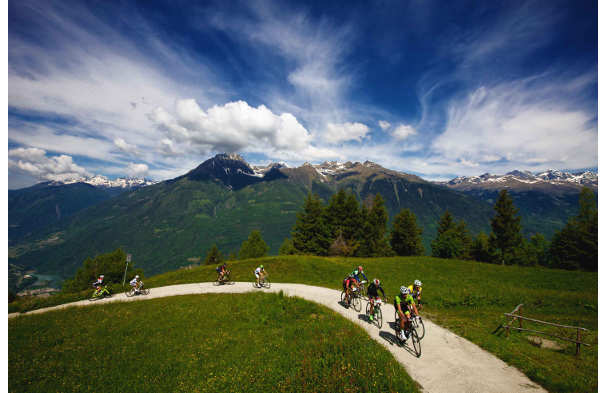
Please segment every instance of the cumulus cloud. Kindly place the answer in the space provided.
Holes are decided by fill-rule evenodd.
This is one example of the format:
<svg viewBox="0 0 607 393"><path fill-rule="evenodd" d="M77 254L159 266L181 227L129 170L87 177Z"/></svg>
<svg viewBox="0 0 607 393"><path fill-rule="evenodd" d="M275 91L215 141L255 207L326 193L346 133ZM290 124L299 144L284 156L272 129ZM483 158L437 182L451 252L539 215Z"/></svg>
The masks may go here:
<svg viewBox="0 0 607 393"><path fill-rule="evenodd" d="M249 106L245 101L230 102L223 105L216 105L205 111L193 99L177 100L174 113L170 113L163 108L156 108L149 114L149 118L167 137L162 143L165 151L175 143L183 143L200 152L217 151L233 152L240 151L249 151L269 153L277 151L296 151L308 148L311 141L311 136L295 117L289 113L275 114L265 106L261 105L256 108Z"/></svg>
<svg viewBox="0 0 607 393"><path fill-rule="evenodd" d="M34 177L39 180L54 181L61 181L90 175L84 168L74 163L71 156L63 155L47 157L45 150L36 148L17 148L9 150L8 155L8 168Z"/></svg>
<svg viewBox="0 0 607 393"><path fill-rule="evenodd" d="M385 131L392 125L387 121L383 120L379 120L378 125L379 123L380 128L384 131Z"/></svg>
<svg viewBox="0 0 607 393"><path fill-rule="evenodd" d="M149 169L148 165L144 164L140 164L130 163L129 164L125 170L125 171L129 177L140 178L141 178L145 177L148 173Z"/></svg>
<svg viewBox="0 0 607 393"><path fill-rule="evenodd" d="M391 133L391 134L395 139L400 140L404 140L408 138L409 136L417 134L417 133L416 129L409 125L401 124L400 123Z"/></svg>
<svg viewBox="0 0 607 393"><path fill-rule="evenodd" d="M596 166L598 158L597 143L597 131L593 114L582 109L576 109L559 90L568 86L561 84L538 85L532 81L527 80L491 87L482 87L473 92L463 100L453 102L449 109L446 130L431 143L433 151L448 159L465 163L478 163L491 164L502 160L515 167L527 168L539 165L560 168L578 168Z"/></svg>
<svg viewBox="0 0 607 393"><path fill-rule="evenodd" d="M323 136L324 140L330 143L339 143L354 140L360 142L366 136L370 129L365 125L361 123L355 123L347 122L345 123L330 123L327 125L327 129Z"/></svg>

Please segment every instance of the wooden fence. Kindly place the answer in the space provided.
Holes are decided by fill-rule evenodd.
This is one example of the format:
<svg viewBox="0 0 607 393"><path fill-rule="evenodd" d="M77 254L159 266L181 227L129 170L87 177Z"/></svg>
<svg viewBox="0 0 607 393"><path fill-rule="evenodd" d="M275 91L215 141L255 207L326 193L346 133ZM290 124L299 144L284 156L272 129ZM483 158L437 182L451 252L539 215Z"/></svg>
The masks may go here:
<svg viewBox="0 0 607 393"><path fill-rule="evenodd" d="M566 341L576 343L576 357L580 354L581 345L590 346L589 344L582 342L582 331L589 331L583 327L568 326L534 319L522 316L522 312L523 304L519 304L511 313L503 313L507 317L512 318L507 324L499 326L506 331L506 336L508 337L510 333L510 328L519 331L524 331L542 334L560 339ZM567 329L576 329L576 340L536 330L523 328L523 321L527 321ZM518 327L513 327L512 324L518 319Z"/></svg>

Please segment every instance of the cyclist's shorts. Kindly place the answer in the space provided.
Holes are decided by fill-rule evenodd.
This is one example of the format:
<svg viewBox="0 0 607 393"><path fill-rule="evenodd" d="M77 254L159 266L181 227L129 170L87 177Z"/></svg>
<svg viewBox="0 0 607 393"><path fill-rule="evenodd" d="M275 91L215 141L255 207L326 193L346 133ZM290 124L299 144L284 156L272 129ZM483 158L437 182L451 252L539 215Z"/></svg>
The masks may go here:
<svg viewBox="0 0 607 393"><path fill-rule="evenodd" d="M381 299L380 298L379 296L373 297L375 296L369 296L369 300L371 300L375 302L376 302Z"/></svg>

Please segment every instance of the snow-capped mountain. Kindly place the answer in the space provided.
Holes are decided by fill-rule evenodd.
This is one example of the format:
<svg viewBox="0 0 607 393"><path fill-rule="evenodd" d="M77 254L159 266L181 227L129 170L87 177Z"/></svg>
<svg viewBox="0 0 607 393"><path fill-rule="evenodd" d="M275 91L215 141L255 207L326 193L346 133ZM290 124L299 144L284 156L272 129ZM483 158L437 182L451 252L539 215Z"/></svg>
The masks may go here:
<svg viewBox="0 0 607 393"><path fill-rule="evenodd" d="M579 188L586 186L594 189L598 188L598 174L589 171L573 173L556 170L549 170L534 174L528 171L520 171L516 170L503 175L493 175L488 173L478 176L464 177L457 177L447 182L440 182L449 187L460 189L481 188L510 188L514 189L523 188L527 189L537 187L553 187Z"/></svg>
<svg viewBox="0 0 607 393"><path fill-rule="evenodd" d="M102 175L96 175L91 177L85 177L70 179L60 182L53 182L56 184L63 184L84 183L92 185L96 187L105 188L120 188L124 189L129 188L136 188L151 185L157 183L157 182L146 179L132 178L119 178L112 180Z"/></svg>

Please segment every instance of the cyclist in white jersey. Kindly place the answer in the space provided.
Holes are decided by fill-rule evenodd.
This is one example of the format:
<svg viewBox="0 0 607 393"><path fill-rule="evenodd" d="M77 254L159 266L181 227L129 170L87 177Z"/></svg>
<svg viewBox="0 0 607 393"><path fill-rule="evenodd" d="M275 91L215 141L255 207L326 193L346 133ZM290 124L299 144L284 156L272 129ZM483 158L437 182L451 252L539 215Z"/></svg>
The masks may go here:
<svg viewBox="0 0 607 393"><path fill-rule="evenodd" d="M137 275L130 281L130 285L135 288L136 293L139 293L141 284L141 281L139 275Z"/></svg>
<svg viewBox="0 0 607 393"><path fill-rule="evenodd" d="M254 273L256 278L257 285L259 288L260 284L260 279L264 278L266 275L263 265L261 265L255 269Z"/></svg>

